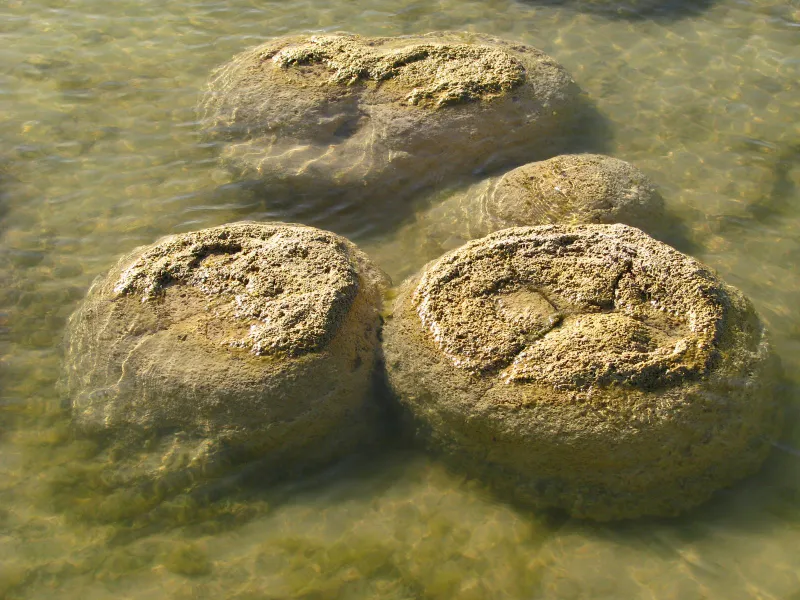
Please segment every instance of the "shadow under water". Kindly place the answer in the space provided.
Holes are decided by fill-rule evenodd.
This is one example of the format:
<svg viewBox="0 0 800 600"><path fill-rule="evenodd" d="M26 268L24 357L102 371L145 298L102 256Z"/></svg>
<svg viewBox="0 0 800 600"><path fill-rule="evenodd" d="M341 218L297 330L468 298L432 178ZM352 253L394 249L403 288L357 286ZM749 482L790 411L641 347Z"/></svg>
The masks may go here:
<svg viewBox="0 0 800 600"><path fill-rule="evenodd" d="M5 217L8 211L8 207L12 200L12 190L15 180L10 173L10 160L0 154L0 231L4 230L4 223Z"/></svg>
<svg viewBox="0 0 800 600"><path fill-rule="evenodd" d="M646 232L654 238L668 245L685 254L692 256L698 255L702 249L702 245L697 242L693 237L692 233L683 219L682 219L668 208L666 208L660 220L652 225Z"/></svg>
<svg viewBox="0 0 800 600"><path fill-rule="evenodd" d="M784 216L793 212L792 199L797 195L797 186L790 177L790 172L793 168L800 167L800 142L779 149L776 154L774 162L771 167L773 172L772 184L768 194L755 203L748 206L746 211L755 219L760 222L773 218Z"/></svg>
<svg viewBox="0 0 800 600"><path fill-rule="evenodd" d="M159 449L169 439L188 439L190 434L176 431L138 432L130 428L92 436L80 435L69 423L69 399L62 399L60 414L54 411L50 423L30 430L30 444L25 444L24 461L39 474L35 492L28 496L34 504L41 503L74 521L88 526L107 525L116 527L114 543L124 543L173 528L231 519L238 525L261 514L259 506L265 502L272 507L290 501L298 493L309 488L322 489L335 483L338 488L343 477L352 478L363 470L372 471L371 464L388 460L391 454L408 449L409 443L403 434L385 380L384 370L376 365L371 377L371 388L361 412L352 416L359 425L342 424L339 428L350 428L361 438L345 458L333 458L337 453L331 446L330 453L321 452L307 461L273 452L265 455L255 446L223 446L207 461L151 471L142 467L158 457ZM330 444L318 440L315 450Z"/></svg>
<svg viewBox="0 0 800 600"><path fill-rule="evenodd" d="M582 12L596 14L610 19L635 21L648 20L664 20L669 21L697 17L714 6L715 0L520 0L526 3L548 6L564 6Z"/></svg>

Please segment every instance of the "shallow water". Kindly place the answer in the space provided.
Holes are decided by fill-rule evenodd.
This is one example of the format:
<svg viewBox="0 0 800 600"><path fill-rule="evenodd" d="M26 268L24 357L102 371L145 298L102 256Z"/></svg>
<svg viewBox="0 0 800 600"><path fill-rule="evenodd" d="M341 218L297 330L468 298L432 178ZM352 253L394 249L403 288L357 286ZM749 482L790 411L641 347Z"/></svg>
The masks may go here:
<svg viewBox="0 0 800 600"><path fill-rule="evenodd" d="M609 137L591 142L640 167L660 186L669 210L683 225L665 237L704 261L752 298L771 329L786 370L790 415L797 419L800 377L800 138L800 4L795 0L721 0L715 3L494 0L424 2L184 0L169 3L83 0L7 0L0 10L0 278L0 597L341 598L754 598L799 599L800 590L800 426L792 422L761 474L717 495L711 503L679 519L600 525L529 513L503 503L423 454L394 446L378 457L357 457L309 479L266 489L251 483L206 499L174 498L162 510L133 514L135 499L104 496L103 476L93 444L71 438L55 386L60 367L59 346L65 322L94 278L126 251L164 235L245 219L299 219L346 234L362 246L397 283L436 255L415 243L408 211L385 211L385 221L370 227L334 208L321 216L262 196L217 165L217 149L200 138L194 108L211 69L266 37L300 32L346 30L367 35L397 35L441 29L469 29L529 43L551 54L571 72L607 121ZM442 190L420 197L412 207L421 212L450 193Z"/></svg>

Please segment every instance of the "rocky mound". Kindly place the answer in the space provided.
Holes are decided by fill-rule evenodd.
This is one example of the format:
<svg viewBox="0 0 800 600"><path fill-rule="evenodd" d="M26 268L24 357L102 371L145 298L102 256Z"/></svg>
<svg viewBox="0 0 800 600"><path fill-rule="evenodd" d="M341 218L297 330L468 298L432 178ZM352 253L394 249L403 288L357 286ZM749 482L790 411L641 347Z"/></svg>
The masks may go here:
<svg viewBox="0 0 800 600"><path fill-rule="evenodd" d="M70 319L67 336L64 385L76 426L83 432L157 440L157 450L132 471L140 475L170 471L170 457L182 456L180 468L211 464L224 454L224 462L270 457L301 463L340 455L361 441L358 432L365 428L364 405L377 349L383 276L353 244L334 234L309 227L279 223L238 223L165 238L123 257L115 267L93 284L83 305Z"/></svg>
<svg viewBox="0 0 800 600"><path fill-rule="evenodd" d="M576 103L579 91L567 72L550 57L533 48L478 34L444 32L394 38L368 38L344 34L279 38L241 53L213 74L199 109L210 137L225 142L223 157L251 175L276 184L283 183L295 195L307 193L312 200L336 194L363 200L375 189L393 200L448 177L527 160L549 150Z"/></svg>
<svg viewBox="0 0 800 600"><path fill-rule="evenodd" d="M748 300L700 263L624 224L511 228L471 242L428 265L421 274L404 283L384 333L386 358L391 385L436 445L471 464L482 462L501 488L539 506L562 507L574 515L602 519L673 514L706 500L715 490L753 472L765 458L780 421L772 394L776 368L762 324Z"/></svg>

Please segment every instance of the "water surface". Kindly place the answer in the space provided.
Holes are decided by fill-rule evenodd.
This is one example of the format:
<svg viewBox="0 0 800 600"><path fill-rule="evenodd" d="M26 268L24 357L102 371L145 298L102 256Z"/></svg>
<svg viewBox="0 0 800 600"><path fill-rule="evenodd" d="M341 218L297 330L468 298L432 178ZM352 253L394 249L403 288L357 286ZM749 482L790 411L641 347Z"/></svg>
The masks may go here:
<svg viewBox="0 0 800 600"><path fill-rule="evenodd" d="M278 219L306 214L255 192L217 164L217 149L201 140L194 109L209 72L239 51L268 37L311 31L349 31L366 35L398 35L450 28L477 31L528 43L548 52L568 68L608 123L605 151L636 164L659 184L669 209L684 225L674 243L707 263L753 299L770 328L789 377L783 391L796 419L800 362L800 6L796 0L720 0L714 3L493 0L367 2L363 0L255 1L6 0L0 11L0 393L0 598L419 598L800 599L800 427L793 423L761 474L717 495L710 504L679 519L602 526L529 512L505 504L420 452L396 448L375 457L357 457L305 481L269 487L250 485L205 499L173 498L162 511L134 511L136 501L107 494L95 445L71 437L56 388L63 326L93 279L126 251L164 235L244 219ZM367 227L336 212L308 217L316 224L347 235L369 252L397 283L431 258L402 234L401 211L386 210L386 222ZM447 192L419 197L413 208L421 211Z"/></svg>

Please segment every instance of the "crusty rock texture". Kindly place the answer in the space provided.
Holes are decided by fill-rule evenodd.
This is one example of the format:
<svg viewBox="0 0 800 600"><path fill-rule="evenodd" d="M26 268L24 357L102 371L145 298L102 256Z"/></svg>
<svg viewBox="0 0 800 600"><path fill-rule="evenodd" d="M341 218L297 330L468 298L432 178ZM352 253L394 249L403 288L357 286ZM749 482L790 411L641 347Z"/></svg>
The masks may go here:
<svg viewBox="0 0 800 600"><path fill-rule="evenodd" d="M620 225L513 227L474 241L443 256L401 286L392 317L383 329L389 382L434 444L471 464L481 464L502 490L535 505L564 508L573 515L603 520L651 515L672 515L706 500L715 490L755 471L768 453L781 419L772 392L777 368L762 325L750 302L737 290L723 283L705 266L632 227Z"/></svg>
<svg viewBox="0 0 800 600"><path fill-rule="evenodd" d="M76 426L82 431L123 437L132 432L163 440L161 461L152 471L169 470L170 457L180 454L186 464L212 462L224 451L227 462L233 455L246 460L273 455L287 461L336 456L360 442L357 432L364 428L363 410L378 346L383 276L347 239L316 228L278 223L238 223L168 237L123 257L111 271L93 284L84 303L70 320L67 336L64 385Z"/></svg>
<svg viewBox="0 0 800 600"><path fill-rule="evenodd" d="M222 155L250 175L275 183L283 182L295 193L307 192L316 198L343 193L363 200L372 189L394 199L447 177L527 160L546 151L562 126L567 123L580 92L567 72L550 57L531 47L478 34L443 32L394 38L368 38L345 34L285 37L271 41L241 53L213 74L199 110L210 137L226 142Z"/></svg>

